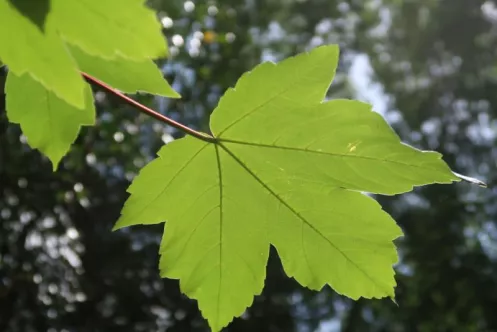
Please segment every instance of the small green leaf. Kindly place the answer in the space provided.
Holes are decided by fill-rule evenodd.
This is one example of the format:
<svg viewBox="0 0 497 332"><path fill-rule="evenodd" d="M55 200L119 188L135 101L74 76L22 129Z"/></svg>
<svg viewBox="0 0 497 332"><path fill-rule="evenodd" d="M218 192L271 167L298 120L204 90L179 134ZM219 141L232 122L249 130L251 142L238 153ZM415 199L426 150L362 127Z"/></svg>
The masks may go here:
<svg viewBox="0 0 497 332"><path fill-rule="evenodd" d="M134 61L122 58L117 58L109 60L89 55L76 47L70 47L71 54L75 59L81 71L85 72L93 76L115 88L127 93L134 93L141 91L173 98L178 98L181 96L175 91L174 91L164 78L161 72L157 67L152 60Z"/></svg>
<svg viewBox="0 0 497 332"><path fill-rule="evenodd" d="M44 31L14 7L9 0L0 0L0 57L5 64L9 66L9 70L20 76L26 73L52 91L59 97L79 108L84 108L84 99L83 90L85 83L81 77L73 61L56 32L50 12L47 16ZM12 36L15 31L15 38Z"/></svg>
<svg viewBox="0 0 497 332"><path fill-rule="evenodd" d="M225 93L211 118L211 129L217 140L211 143L187 137L168 144L159 151L159 157L143 168L128 190L131 194L125 205L115 228L139 224L153 224L167 221L160 251L161 255L160 267L162 276L179 279L182 292L197 300L213 331L218 331L252 304L253 296L262 292L266 261L270 243L276 247L286 273L303 285L317 290L328 284L339 293L354 299L361 297L370 298L394 297L395 280L392 265L396 263L397 257L393 240L403 234L392 218L381 209L380 205L361 191L392 195L408 191L415 186L433 183L449 183L459 180L437 153L421 151L401 143L398 137L383 119L364 103L347 100L322 101L334 75L338 58L338 47L325 46L276 64L264 63L242 77L234 88Z"/></svg>
<svg viewBox="0 0 497 332"><path fill-rule="evenodd" d="M167 56L167 48L165 40L162 34L161 26L154 12L145 6L143 0L108 0L104 1L86 0L52 0L51 3L53 16L57 29L67 42L79 47L89 54L109 58L114 58L119 55L131 59L138 60L153 59Z"/></svg>
<svg viewBox="0 0 497 332"><path fill-rule="evenodd" d="M95 111L91 89L88 85L84 85L85 99L85 108L81 110L67 103L26 74L19 76L9 70L6 82L6 110L9 121L19 124L31 147L38 149L50 158L54 171L61 159L67 152L77 136L81 125L94 125Z"/></svg>
<svg viewBox="0 0 497 332"><path fill-rule="evenodd" d="M139 61L147 61L167 55L167 45L162 33L161 27L153 11L145 6L142 0L108 0L104 1L84 0L51 0L48 7L35 0L23 1L0 0L0 59L18 76L28 73L36 80L59 97L74 106L82 109L86 106L83 92L85 84L76 65L66 47L66 43L78 46L89 54L110 59L124 58Z"/></svg>

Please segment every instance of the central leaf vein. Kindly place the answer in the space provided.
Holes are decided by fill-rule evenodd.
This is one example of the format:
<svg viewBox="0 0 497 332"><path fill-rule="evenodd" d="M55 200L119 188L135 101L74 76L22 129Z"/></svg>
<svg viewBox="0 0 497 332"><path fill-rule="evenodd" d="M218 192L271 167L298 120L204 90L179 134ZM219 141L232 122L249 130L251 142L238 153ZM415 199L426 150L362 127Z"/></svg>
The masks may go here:
<svg viewBox="0 0 497 332"><path fill-rule="evenodd" d="M220 218L219 222L220 227L219 238L219 280L217 300L217 313L216 311L217 318L217 322L219 322L220 308L221 289L222 283L222 273L223 267L222 262L223 240L222 242L223 232L223 188L222 171L220 158L218 145L216 143L215 148L217 163L219 182L219 208Z"/></svg>
<svg viewBox="0 0 497 332"><path fill-rule="evenodd" d="M311 153L331 156L336 157L354 158L375 161L377 161L395 164L411 167L427 169L435 171L439 171L437 169L433 168L426 167L406 162L395 160L380 158L376 158L368 156L349 154L340 153L314 150L310 150L305 148L284 146L272 145L266 144L241 141L221 138L219 140L219 144L226 143L245 145L263 148L269 148L287 150L307 153Z"/></svg>

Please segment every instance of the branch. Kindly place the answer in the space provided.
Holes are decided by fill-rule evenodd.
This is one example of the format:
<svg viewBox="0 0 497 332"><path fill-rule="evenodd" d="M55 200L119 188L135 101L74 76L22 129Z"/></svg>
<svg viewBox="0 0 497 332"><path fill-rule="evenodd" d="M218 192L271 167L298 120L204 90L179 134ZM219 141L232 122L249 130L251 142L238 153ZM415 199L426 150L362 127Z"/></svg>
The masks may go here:
<svg viewBox="0 0 497 332"><path fill-rule="evenodd" d="M91 84L97 86L110 93L114 95L129 105L148 115L181 131L189 135L204 141L209 142L214 142L216 141L215 137L205 133L194 130L161 114L151 109L127 96L118 90L111 87L105 83L93 77L86 73L82 72L82 76Z"/></svg>

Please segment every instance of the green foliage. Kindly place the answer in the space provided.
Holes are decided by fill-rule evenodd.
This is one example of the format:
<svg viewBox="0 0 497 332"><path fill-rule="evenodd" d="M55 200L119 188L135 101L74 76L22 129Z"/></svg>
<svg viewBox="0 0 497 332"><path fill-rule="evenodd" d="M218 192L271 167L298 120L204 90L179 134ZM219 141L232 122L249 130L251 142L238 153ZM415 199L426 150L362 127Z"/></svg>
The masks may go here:
<svg viewBox="0 0 497 332"><path fill-rule="evenodd" d="M270 243L276 247L286 272L304 286L317 290L328 284L338 292L354 299L361 297L372 298L393 297L395 283L392 265L398 260L392 240L401 235L400 229L375 201L359 191L387 194L407 192L414 186L432 183L450 183L458 180L437 153L420 151L403 144L385 121L366 104L347 100L322 101L334 75L338 57L338 47L326 46L276 64L264 63L242 77L222 98L211 119L211 128L216 139L212 143L189 137L175 141L159 150L159 157L144 168L129 188L131 195L124 207L116 228L139 224L153 224L167 221L161 249L161 276L179 279L182 291L199 302L199 306L214 331L219 330L251 305L254 296L262 291Z"/></svg>
<svg viewBox="0 0 497 332"><path fill-rule="evenodd" d="M86 107L81 110L63 100L26 74L19 76L12 72L8 73L6 84L6 108L9 121L19 123L31 147L38 149L51 159L54 171L58 164L78 135L81 125L93 125L95 117L92 92L89 86L85 84L85 91ZM29 91L28 98L25 91Z"/></svg>
<svg viewBox="0 0 497 332"><path fill-rule="evenodd" d="M0 160L6 160L0 167L1 255L0 274L0 330L47 330L51 327L72 329L76 326L109 331L132 328L157 330L166 323L174 331L204 331L204 325L198 324L196 307L179 297L175 281L156 279L154 245L157 226L132 235L126 232L112 236L105 230L120 208L126 179L114 172L116 160L128 177L162 134L159 126L152 126L160 134L143 136L130 129L123 142L104 139L130 123L140 126L142 119L120 109L119 104L106 103L100 112L112 116L80 140L61 172L52 175L43 171L45 164L36 153L26 152L15 127L4 130L6 118L0 110ZM199 119L220 91L261 57L261 49L282 56L306 47L311 36L340 41L347 60L354 51L352 45L361 45L361 52L368 54L376 78L389 96L388 109L398 111L397 127L406 139L436 147L449 161L470 172L479 169L492 183L495 177L490 150L495 145L488 127L496 111L495 84L483 74L494 65L495 41L488 38L492 23L477 3L469 1L450 3L446 0L423 5L393 0L384 2L378 8L359 6L353 1L280 2L272 0L250 5L243 1L216 1L217 15L212 15L210 2L196 2L194 12L184 11L183 2L153 0L175 23L167 33L196 38L199 29L213 29L210 40L220 41L227 31L236 33L236 42L209 48L208 37L201 42L199 54L187 53L188 43L177 55L172 71L191 70L200 74L193 80L177 80L186 97L180 109L195 109L195 114L184 114L190 123L200 127ZM340 297L327 289L317 295L297 287L292 279L282 280L279 261L271 258L264 293L243 317L229 327L228 331L317 330L319 323L329 319L340 320L342 331L374 331L387 330L408 331L414 329L459 331L496 329L496 267L492 251L494 198L491 191L476 191L470 186L431 186L406 197L377 197L387 211L394 211L396 220L406 234L406 240L395 241L401 248L403 261L398 267L396 295L400 310L388 301L348 301L346 310L335 316L333 302ZM82 261L84 273L69 260L47 253L47 247L29 247L31 236L56 239L60 234L60 253L71 248ZM249 38L253 29L267 34L267 25L276 19L283 27L285 38L263 45ZM370 34L379 22L380 12L386 9L392 14L392 27L384 34ZM335 23L323 31L315 26L323 20L337 22L351 15L360 22L351 28ZM134 81L134 72L118 87L120 80L110 81L117 73L101 78L121 90ZM33 6L50 0L8 0ZM110 297L105 316L95 304ZM348 208L354 201L348 200L333 200L334 204ZM55 217L55 227L45 227L44 216ZM74 303L79 291L86 296L86 302ZM76 228L81 236L68 242L68 237ZM75 182L82 183L84 191L70 189ZM46 292L55 284L65 292ZM82 210L82 197L92 203ZM420 77L429 84L411 84ZM168 151L185 140L171 143ZM279 121L284 122L286 116L282 110ZM226 104L243 110L244 105ZM17 38L18 32L13 29L11 38ZM174 114L177 103L171 108L164 106ZM320 248L319 256L330 255ZM337 93L338 76L332 92ZM476 127L483 135L474 135ZM346 59L341 69L349 67ZM43 16L32 18L38 23ZM0 81L6 71L0 70ZM433 75L438 69L444 75ZM459 116L453 117L455 107Z"/></svg>
<svg viewBox="0 0 497 332"><path fill-rule="evenodd" d="M105 59L87 54L76 47L70 47L71 53L79 66L80 70L89 74L126 93L134 93L141 91L172 98L178 98L180 97L163 78L161 73L156 66L151 60L134 61L118 57L111 59Z"/></svg>
<svg viewBox="0 0 497 332"><path fill-rule="evenodd" d="M7 105L10 121L20 123L31 146L38 149L50 158L55 168L76 137L81 125L94 124L93 97L80 72L85 71L99 79L129 93L141 91L175 98L180 97L169 85L151 59L166 55L167 47L154 12L144 6L141 0L112 1L72 0L32 1L0 0L0 58L9 68L8 101ZM16 32L17 38L12 38L12 31Z"/></svg>
<svg viewBox="0 0 497 332"><path fill-rule="evenodd" d="M42 84L49 90L53 91L56 95L79 108L84 108L84 81L79 74L73 60L67 51L63 40L58 36L54 21L46 22L43 30L25 16L7 0L0 0L0 45L0 59L8 66L9 70L20 76L28 72L30 76ZM13 31L20 35L18 38L12 38ZM52 16L49 12L47 20Z"/></svg>
<svg viewBox="0 0 497 332"><path fill-rule="evenodd" d="M0 45L0 58L18 75L28 72L32 77L54 92L61 98L79 108L84 108L83 86L84 82L77 70L78 69L66 48L66 43L76 45L90 54L110 59L120 56L134 60L146 60L166 55L166 47L159 24L154 18L154 12L144 7L140 1L128 0L124 3L119 0L108 1L76 0L50 0L50 7L42 24L37 24L28 18L42 10L36 6L23 8L16 8L11 0L0 0ZM21 36L12 39L12 30Z"/></svg>
<svg viewBox="0 0 497 332"><path fill-rule="evenodd" d="M154 11L145 7L142 0L108 0L104 1L84 0L51 0L51 13L53 17L55 28L66 42L78 46L90 54L112 59L119 55L129 59L139 60L162 57L166 56L167 48L159 23L156 19Z"/></svg>

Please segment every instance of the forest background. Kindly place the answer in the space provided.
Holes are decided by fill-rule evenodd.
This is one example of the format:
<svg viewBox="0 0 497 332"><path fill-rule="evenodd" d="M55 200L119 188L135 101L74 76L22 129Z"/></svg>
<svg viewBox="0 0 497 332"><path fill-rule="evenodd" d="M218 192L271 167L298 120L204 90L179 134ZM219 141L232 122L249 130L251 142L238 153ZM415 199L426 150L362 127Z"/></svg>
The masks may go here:
<svg viewBox="0 0 497 332"><path fill-rule="evenodd" d="M326 288L319 292L307 291L285 275L275 252L271 253L265 290L241 318L236 318L226 331L497 331L497 220L496 182L497 88L497 2L476 0L373 0L367 1L303 0L151 1L150 6L158 11L170 48L171 57L160 64L169 82L183 96L179 101L142 95L138 99L174 119L200 130L205 129L209 115L224 91L235 83L240 75L262 61L277 61L322 44L340 44L341 50L339 72L328 96L366 100L387 119L404 141L419 148L439 151L456 171L486 180L489 190L464 184L427 186L397 197L376 197L404 230L406 236L396 241L401 259L396 268L398 307L389 300L349 300ZM49 160L29 148L17 125L7 124L4 96L0 96L0 323L0 331L208 331L195 302L181 294L176 280L160 279L157 270L157 249L162 233L161 226L138 227L113 233L109 232L127 196L125 189L140 168L153 158L161 145L183 135L144 116L101 91L95 90L98 111L97 126L85 128L58 171L53 174ZM0 68L0 92L7 73Z"/></svg>

